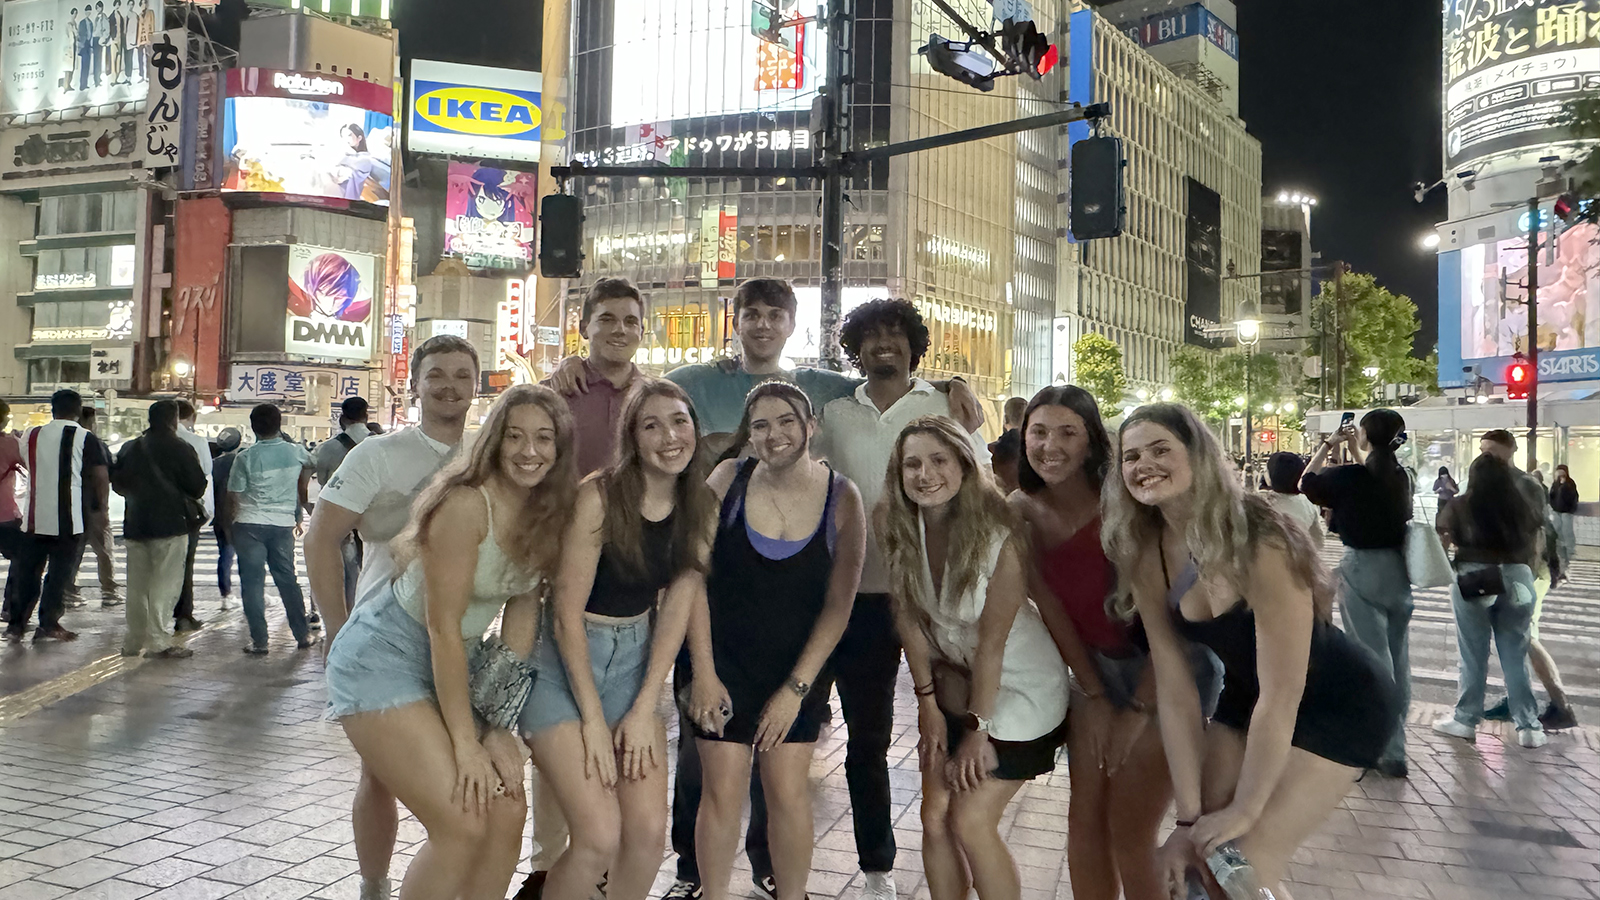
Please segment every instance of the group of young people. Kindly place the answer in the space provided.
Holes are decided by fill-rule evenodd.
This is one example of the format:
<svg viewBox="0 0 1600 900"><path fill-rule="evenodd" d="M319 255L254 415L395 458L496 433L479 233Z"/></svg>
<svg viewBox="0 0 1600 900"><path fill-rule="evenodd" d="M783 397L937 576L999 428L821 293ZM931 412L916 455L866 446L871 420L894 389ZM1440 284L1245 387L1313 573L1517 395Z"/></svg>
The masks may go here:
<svg viewBox="0 0 1600 900"><path fill-rule="evenodd" d="M535 835L543 850L521 896L644 899L657 873L669 819L666 732L659 691L671 671L681 731L670 830L681 861L673 898L727 897L746 794L754 803L746 845L758 889L779 900L804 898L814 833L807 773L836 688L849 734L846 765L865 898L896 896L887 759L902 650L917 699L924 866L934 900L1017 900L1020 880L998 824L1024 782L1052 771L1063 742L1070 752L1069 864L1075 897L1146 898L1207 889L1207 856L1247 861L1262 886L1275 886L1289 857L1381 754L1400 720L1394 679L1330 621L1331 583L1303 529L1240 487L1209 428L1183 407L1155 403L1127 416L1114 445L1092 396L1072 386L1046 388L1025 407L1016 493L996 488L972 393L960 381L936 385L914 377L930 335L912 303L876 300L849 313L840 343L865 380L777 365L794 323L795 295L785 282L758 278L741 286L733 304L743 357L648 378L631 363L647 318L643 299L628 282L608 278L591 288L582 315L591 353L565 364L550 386L515 386L495 401L469 449L461 449L478 363L470 344L447 336L425 341L413 359L421 425L359 443L320 494L306 539L306 564L329 638L328 704L364 762L354 821L364 896L385 896L399 799L429 833L401 884L401 898L502 898L516 868L527 811L523 747L539 771ZM344 610L342 542L355 530L366 547L353 612ZM1157 835L1174 803L1178 825L1161 847ZM532 685L514 691L519 666L525 659Z"/></svg>

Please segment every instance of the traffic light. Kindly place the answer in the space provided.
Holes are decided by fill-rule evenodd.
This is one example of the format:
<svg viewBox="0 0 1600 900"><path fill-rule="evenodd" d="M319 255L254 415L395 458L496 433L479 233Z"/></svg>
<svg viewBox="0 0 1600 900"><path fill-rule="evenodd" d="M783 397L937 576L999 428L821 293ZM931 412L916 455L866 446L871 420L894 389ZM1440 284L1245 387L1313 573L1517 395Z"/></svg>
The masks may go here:
<svg viewBox="0 0 1600 900"><path fill-rule="evenodd" d="M795 40L793 34L784 34L785 21L781 10L761 0L752 0L751 31L753 35L766 42L778 45L791 52L795 51Z"/></svg>
<svg viewBox="0 0 1600 900"><path fill-rule="evenodd" d="M1033 21L1006 19L1001 28L1002 50L1013 63L1020 63L1029 76L1037 80L1052 70L1059 60L1058 50L1045 35L1041 34Z"/></svg>
<svg viewBox="0 0 1600 900"><path fill-rule="evenodd" d="M1513 361L1508 367L1506 375L1507 393L1508 398L1512 400L1528 400L1529 391L1535 381L1535 376L1533 368L1523 355L1519 353L1513 357Z"/></svg>
<svg viewBox="0 0 1600 900"><path fill-rule="evenodd" d="M927 45L917 51L925 55L934 70L987 93L994 89L994 78L999 67L995 60L980 48L975 49L974 42L960 42L947 39L933 32Z"/></svg>
<svg viewBox="0 0 1600 900"><path fill-rule="evenodd" d="M581 278L581 267L584 256L582 249L582 224L584 218L581 198L565 194L552 194L542 198L540 219L540 274L547 278Z"/></svg>
<svg viewBox="0 0 1600 900"><path fill-rule="evenodd" d="M1070 231L1077 241L1116 237L1123 233L1126 212L1125 199L1124 169L1126 165L1121 138L1107 136L1097 136L1083 139L1073 144L1071 152L1070 213Z"/></svg>

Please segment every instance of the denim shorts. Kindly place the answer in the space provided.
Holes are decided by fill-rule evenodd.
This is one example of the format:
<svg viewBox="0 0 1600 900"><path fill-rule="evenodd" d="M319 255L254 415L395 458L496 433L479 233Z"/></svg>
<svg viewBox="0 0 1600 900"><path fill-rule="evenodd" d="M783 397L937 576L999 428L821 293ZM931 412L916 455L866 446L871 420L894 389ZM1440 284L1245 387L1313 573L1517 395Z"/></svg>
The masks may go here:
<svg viewBox="0 0 1600 900"><path fill-rule="evenodd" d="M632 707L644 686L652 633L651 613L625 618L604 617L585 613L585 622L589 658L595 687L599 695L607 726L613 728ZM519 720L519 730L524 737L530 737L562 723L581 720L581 714L568 680L566 669L553 634L552 616L547 608L534 658L538 674Z"/></svg>
<svg viewBox="0 0 1600 900"><path fill-rule="evenodd" d="M349 715L390 709L426 700L435 700L430 638L425 626L403 610L388 585L369 602L358 605L329 647L325 668L329 718L337 719Z"/></svg>
<svg viewBox="0 0 1600 900"><path fill-rule="evenodd" d="M1092 648L1087 649L1103 684L1105 697L1119 710L1129 710L1136 707L1135 699L1150 659L1147 652L1137 652L1125 657L1112 657ZM1221 689L1221 665L1212 652L1201 645L1189 643L1185 648L1198 690L1203 715L1208 719L1215 713Z"/></svg>

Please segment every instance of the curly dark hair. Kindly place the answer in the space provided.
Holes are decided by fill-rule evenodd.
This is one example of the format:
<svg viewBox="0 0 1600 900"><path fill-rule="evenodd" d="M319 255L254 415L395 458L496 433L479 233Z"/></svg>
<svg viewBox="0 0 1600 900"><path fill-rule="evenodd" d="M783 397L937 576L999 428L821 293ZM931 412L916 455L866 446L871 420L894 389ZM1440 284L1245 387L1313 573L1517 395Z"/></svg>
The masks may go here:
<svg viewBox="0 0 1600 900"><path fill-rule="evenodd" d="M898 327L907 335L910 349L909 371L915 372L930 346L930 332L922 316L911 301L901 298L872 300L857 307L848 314L843 324L840 342L849 361L859 370L865 372L860 356L861 345L868 331L881 327Z"/></svg>

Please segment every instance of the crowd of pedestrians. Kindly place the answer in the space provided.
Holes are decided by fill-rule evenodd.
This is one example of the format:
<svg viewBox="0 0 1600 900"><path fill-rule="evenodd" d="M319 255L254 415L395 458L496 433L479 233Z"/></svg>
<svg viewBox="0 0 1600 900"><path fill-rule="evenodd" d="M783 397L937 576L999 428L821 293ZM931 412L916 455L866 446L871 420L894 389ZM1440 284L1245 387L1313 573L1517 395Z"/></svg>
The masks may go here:
<svg viewBox="0 0 1600 900"><path fill-rule="evenodd" d="M284 436L277 406L253 408L247 447L233 428L205 441L186 402L152 403L148 429L110 458L71 391L58 394L52 422L0 444L0 542L13 563L6 590L7 635L17 640L38 607L37 640L71 640L59 620L83 549L104 546L108 486L125 498L127 655L190 656L173 635L194 628L192 563L204 527L213 528L225 605L235 553L251 655L270 652L264 585L271 574L297 647L311 648L321 612L329 708L363 762L352 818L363 900L387 897L401 802L428 833L399 886L405 900L505 897L532 809L537 854L517 898L644 900L668 839L679 859L667 900L728 897L746 799L751 811L743 842L755 888L769 900L804 900L815 832L808 772L835 693L847 734L845 765L863 900L898 898L888 760L902 656L916 697L923 864L933 900L1019 900L1022 885L999 823L1023 784L1053 771L1063 746L1071 785L1067 861L1074 896L1087 900L1272 896L1291 858L1367 771L1405 778L1413 542L1438 539L1455 553L1452 592L1461 660L1458 705L1434 730L1470 739L1485 716L1488 651L1493 637L1509 692L1502 709L1528 749L1574 721L1554 663L1536 639L1541 600L1572 560L1578 492L1564 466L1548 490L1511 466L1512 436L1490 432L1461 489L1444 469L1433 487L1442 504L1432 528L1413 521L1414 476L1399 461L1408 436L1400 413L1378 409L1332 433L1309 458L1273 453L1262 492L1247 490L1208 426L1184 406L1159 402L1130 411L1113 434L1091 393L1066 384L1006 404L1001 438L985 443L979 402L965 383L916 377L931 337L913 303L878 299L853 309L842 326L841 349L864 378L779 365L798 308L792 288L771 278L741 284L732 307L743 356L648 377L632 363L649 317L645 299L627 280L603 279L589 290L580 317L589 352L564 361L550 381L502 392L470 441L463 436L481 372L475 347L450 335L424 341L410 360L418 424L378 435L360 397L341 404L338 433L311 453ZM659 690L670 678L678 721L677 767L670 774ZM7 508L7 479L29 472L26 508ZM1336 573L1320 562L1325 533L1345 546ZM295 574L295 542L302 537L312 612ZM1551 706L1537 710L1529 668L1546 686Z"/></svg>

